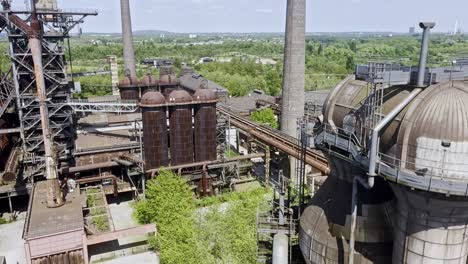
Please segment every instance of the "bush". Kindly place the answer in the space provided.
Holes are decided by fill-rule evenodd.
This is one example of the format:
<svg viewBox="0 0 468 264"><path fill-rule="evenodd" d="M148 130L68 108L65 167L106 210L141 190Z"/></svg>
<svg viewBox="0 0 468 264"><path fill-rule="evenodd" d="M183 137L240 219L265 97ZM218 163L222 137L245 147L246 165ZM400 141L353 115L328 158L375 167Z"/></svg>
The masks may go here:
<svg viewBox="0 0 468 264"><path fill-rule="evenodd" d="M169 264L190 263L205 263L203 250L196 238L195 220L194 216L195 202L188 184L181 178L169 171L162 171L157 178L148 182L146 193L147 199L136 204L136 211L135 215L139 222L144 224L155 223L158 229L156 237L150 239L149 242L152 248L160 252L161 262Z"/></svg>
<svg viewBox="0 0 468 264"><path fill-rule="evenodd" d="M278 123L276 119L275 115L272 109L268 108L267 108L260 110L256 111L251 114L251 119L254 121L263 125L266 125L276 129L278 128Z"/></svg>

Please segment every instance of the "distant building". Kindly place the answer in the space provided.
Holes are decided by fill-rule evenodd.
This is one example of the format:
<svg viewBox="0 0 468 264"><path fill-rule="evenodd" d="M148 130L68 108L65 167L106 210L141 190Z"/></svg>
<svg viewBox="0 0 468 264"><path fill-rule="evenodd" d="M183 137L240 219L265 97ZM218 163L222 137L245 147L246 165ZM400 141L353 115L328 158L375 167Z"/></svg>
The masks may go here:
<svg viewBox="0 0 468 264"><path fill-rule="evenodd" d="M148 65L152 65L157 68L158 68L162 66L170 66L175 64L175 60L174 59L166 58L145 58L142 62L142 64Z"/></svg>
<svg viewBox="0 0 468 264"><path fill-rule="evenodd" d="M410 27L409 29L409 33L410 35L414 35L415 33L415 27Z"/></svg>
<svg viewBox="0 0 468 264"><path fill-rule="evenodd" d="M189 38L192 39L196 38L199 36L196 34L189 34Z"/></svg>
<svg viewBox="0 0 468 264"><path fill-rule="evenodd" d="M198 63L201 64L214 62L215 60L214 58L208 57L204 57L200 59Z"/></svg>

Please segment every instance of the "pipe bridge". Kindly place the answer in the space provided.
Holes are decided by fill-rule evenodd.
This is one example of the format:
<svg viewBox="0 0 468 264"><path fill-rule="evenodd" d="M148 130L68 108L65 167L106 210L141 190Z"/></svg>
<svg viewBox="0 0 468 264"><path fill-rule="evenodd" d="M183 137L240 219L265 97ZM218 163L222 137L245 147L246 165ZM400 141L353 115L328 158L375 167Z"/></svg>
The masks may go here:
<svg viewBox="0 0 468 264"><path fill-rule="evenodd" d="M219 112L230 117L230 124L242 130L258 140L264 143L284 152L293 157L300 159L301 157L301 143L295 138L275 129L260 125L246 118L240 116L225 107L222 106L217 108ZM328 160L318 151L311 148L307 148L305 158L305 163L313 167L323 173L328 175L330 171Z"/></svg>

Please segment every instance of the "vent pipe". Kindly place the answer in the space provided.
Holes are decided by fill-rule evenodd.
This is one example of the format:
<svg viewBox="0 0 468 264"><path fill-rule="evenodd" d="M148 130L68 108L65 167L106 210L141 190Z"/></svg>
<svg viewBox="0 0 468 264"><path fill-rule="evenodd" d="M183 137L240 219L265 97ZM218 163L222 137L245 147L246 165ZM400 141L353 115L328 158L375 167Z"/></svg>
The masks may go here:
<svg viewBox="0 0 468 264"><path fill-rule="evenodd" d="M435 27L435 23L433 22L422 22L418 25L423 29L423 34L422 39L419 66L417 84L418 87L424 87L424 83L426 71L427 59L429 43L429 40L430 30Z"/></svg>
<svg viewBox="0 0 468 264"><path fill-rule="evenodd" d="M135 79L137 78L135 62L135 58L133 42L133 38L131 17L129 0L121 0L121 14L122 26L123 50L124 62L125 72L129 74L130 79Z"/></svg>

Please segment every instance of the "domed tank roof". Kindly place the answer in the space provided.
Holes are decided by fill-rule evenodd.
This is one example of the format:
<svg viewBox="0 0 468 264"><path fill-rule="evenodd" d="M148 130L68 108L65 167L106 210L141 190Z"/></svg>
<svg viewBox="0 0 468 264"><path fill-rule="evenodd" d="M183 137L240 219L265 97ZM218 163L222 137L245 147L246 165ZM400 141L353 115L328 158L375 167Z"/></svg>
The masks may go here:
<svg viewBox="0 0 468 264"><path fill-rule="evenodd" d="M158 84L158 79L152 75L150 74L146 74L142 79L140 83L144 86L157 86Z"/></svg>
<svg viewBox="0 0 468 264"><path fill-rule="evenodd" d="M217 98L216 94L213 90L209 89L197 89L194 94L193 97L194 100L200 102L212 101L217 100Z"/></svg>
<svg viewBox="0 0 468 264"><path fill-rule="evenodd" d="M163 105L167 102L165 102L165 98L160 92L154 91L147 91L142 97L140 102L140 106L145 107L161 105Z"/></svg>
<svg viewBox="0 0 468 264"><path fill-rule="evenodd" d="M429 87L419 95L411 105L404 119L399 133L397 147L397 157L402 160L402 166L428 176L433 176L457 178L463 178L468 179L468 129L468 82L449 82L436 85Z"/></svg>
<svg viewBox="0 0 468 264"><path fill-rule="evenodd" d="M169 102L172 103L182 103L191 102L192 100L192 98L189 93L184 90L175 90L169 94Z"/></svg>
<svg viewBox="0 0 468 264"><path fill-rule="evenodd" d="M135 79L128 76L126 76L126 77L122 79L119 83L119 86L123 87L128 86L136 86L138 83L139 82Z"/></svg>

